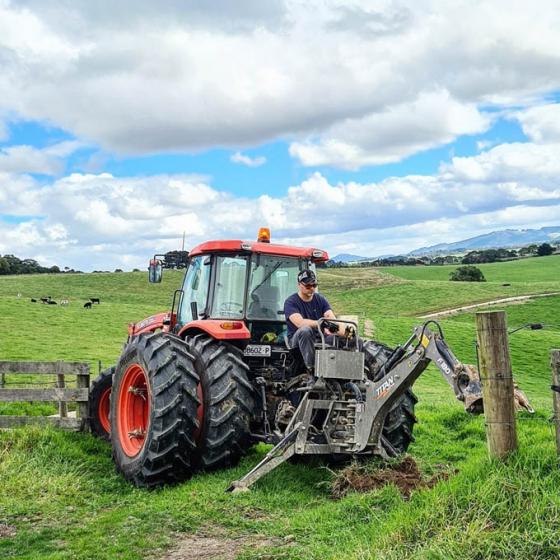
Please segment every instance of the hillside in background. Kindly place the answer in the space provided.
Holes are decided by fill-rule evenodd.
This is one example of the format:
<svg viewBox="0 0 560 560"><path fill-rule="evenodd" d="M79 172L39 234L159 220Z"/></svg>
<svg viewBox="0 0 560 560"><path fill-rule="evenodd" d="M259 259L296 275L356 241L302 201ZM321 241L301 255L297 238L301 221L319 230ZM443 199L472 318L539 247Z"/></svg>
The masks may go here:
<svg viewBox="0 0 560 560"><path fill-rule="evenodd" d="M464 252L475 249L496 248L520 247L531 244L551 243L560 240L560 226L538 228L536 229L519 230L511 229L498 231L451 243L443 243L427 247L419 248L408 253L408 256L418 256L434 254L447 254L455 252Z"/></svg>
<svg viewBox="0 0 560 560"><path fill-rule="evenodd" d="M505 463L488 461L483 418L466 415L438 371L431 366L413 388L419 398L414 444L408 449L426 479L441 476L435 487L416 490L405 500L393 485L333 499L330 488L337 471L314 464L285 464L259 481L251 492L231 496L223 490L259 462L268 448L259 444L236 468L201 474L180 485L149 492L132 488L114 471L110 445L91 436L44 428L0 430L0 558L122 560L164 559L180 537L191 544L192 558L202 557L213 546L224 552L237 545L243 559L373 560L452 559L457 560L559 558L560 478L551 418L550 348L560 348L560 295L507 307L509 328L542 321L544 330L520 330L509 337L514 376L538 412L518 415L519 451ZM0 313L7 327L0 337L0 360L55 360L88 361L95 375L100 360L106 368L117 361L127 334L127 323L170 308L173 292L180 284L184 271L165 270L162 284L148 284L146 273L56 274L0 277ZM448 281L450 266L319 270L320 288L338 314L347 313L374 320L377 339L394 346L405 341L423 313L511 296L560 291L560 255L480 265L488 282L474 284ZM465 363L476 363L474 315L464 314L439 321L451 350ZM46 294L70 299L67 307L31 303L30 299ZM99 296L101 304L84 310L83 301Z"/></svg>

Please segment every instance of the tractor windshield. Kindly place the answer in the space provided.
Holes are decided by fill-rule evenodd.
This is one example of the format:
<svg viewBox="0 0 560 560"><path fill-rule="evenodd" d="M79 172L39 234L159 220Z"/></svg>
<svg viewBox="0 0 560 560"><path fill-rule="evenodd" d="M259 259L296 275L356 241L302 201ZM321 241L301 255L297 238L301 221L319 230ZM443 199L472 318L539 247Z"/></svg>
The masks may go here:
<svg viewBox="0 0 560 560"><path fill-rule="evenodd" d="M255 319L284 321L284 302L287 297L297 290L297 278L300 268L300 260L296 258L268 255L254 254L252 258L247 303L247 319Z"/></svg>

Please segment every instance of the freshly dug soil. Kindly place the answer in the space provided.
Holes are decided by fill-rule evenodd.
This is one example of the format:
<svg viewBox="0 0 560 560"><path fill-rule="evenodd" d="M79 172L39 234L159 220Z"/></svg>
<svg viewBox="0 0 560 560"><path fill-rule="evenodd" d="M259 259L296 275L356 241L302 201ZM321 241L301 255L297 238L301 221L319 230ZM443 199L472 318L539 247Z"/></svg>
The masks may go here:
<svg viewBox="0 0 560 560"><path fill-rule="evenodd" d="M332 484L332 497L336 499L341 498L351 491L360 492L367 492L393 483L399 490L405 499L409 498L413 490L420 488L430 488L442 480L448 480L449 472L443 472L438 473L428 480L424 480L415 460L411 456L406 456L398 463L392 464L377 470L373 470L371 465L352 464L339 472Z"/></svg>

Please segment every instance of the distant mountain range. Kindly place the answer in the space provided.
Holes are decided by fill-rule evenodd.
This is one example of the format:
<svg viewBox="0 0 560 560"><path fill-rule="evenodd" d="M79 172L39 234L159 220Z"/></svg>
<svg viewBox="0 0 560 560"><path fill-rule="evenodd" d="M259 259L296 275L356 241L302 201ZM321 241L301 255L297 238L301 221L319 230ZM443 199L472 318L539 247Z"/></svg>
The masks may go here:
<svg viewBox="0 0 560 560"><path fill-rule="evenodd" d="M419 256L424 255L449 253L481 249L515 247L520 247L532 244L538 244L560 240L560 226L553 226L536 229L517 230L511 229L493 232L453 243L444 243L417 249L410 252L407 256Z"/></svg>
<svg viewBox="0 0 560 560"><path fill-rule="evenodd" d="M429 255L447 254L465 252L480 249L515 247L520 247L532 244L548 243L560 240L560 226L554 226L537 229L529 229L521 230L509 229L490 233L451 243L442 243L431 246L416 249L405 254L405 256L415 257ZM337 262L354 262L362 260L370 260L374 257L366 257L348 254L335 255L331 260Z"/></svg>
<svg viewBox="0 0 560 560"><path fill-rule="evenodd" d="M337 262L344 262L342 263L354 262L362 260L370 260L370 258L366 257L343 253L331 258L332 261Z"/></svg>

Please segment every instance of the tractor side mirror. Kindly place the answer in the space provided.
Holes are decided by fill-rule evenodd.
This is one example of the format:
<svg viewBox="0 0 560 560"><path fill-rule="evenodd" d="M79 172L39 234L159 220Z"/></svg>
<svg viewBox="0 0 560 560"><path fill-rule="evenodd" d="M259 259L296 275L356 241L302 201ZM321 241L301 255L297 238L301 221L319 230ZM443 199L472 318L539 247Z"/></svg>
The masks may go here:
<svg viewBox="0 0 560 560"><path fill-rule="evenodd" d="M148 272L149 270L149 283L160 283L162 280L162 262L158 259L151 259L149 265Z"/></svg>

